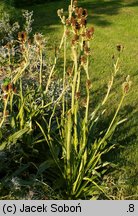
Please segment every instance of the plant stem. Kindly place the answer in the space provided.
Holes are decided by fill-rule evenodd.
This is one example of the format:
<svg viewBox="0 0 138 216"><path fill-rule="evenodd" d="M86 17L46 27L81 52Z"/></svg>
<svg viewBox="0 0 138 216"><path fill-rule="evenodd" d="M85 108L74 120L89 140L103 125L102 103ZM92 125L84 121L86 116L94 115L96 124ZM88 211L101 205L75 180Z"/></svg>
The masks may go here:
<svg viewBox="0 0 138 216"><path fill-rule="evenodd" d="M67 132L66 136L66 140L67 138L66 143L66 176L68 180L71 179L71 159L70 161L71 151L72 151L71 148L71 137L72 121L72 115L70 111L69 111L67 115L67 124L66 128L67 128L66 134Z"/></svg>
<svg viewBox="0 0 138 216"><path fill-rule="evenodd" d="M114 78L115 77L117 72L118 72L119 68L118 64L119 66L119 57L118 57L115 64L114 65L114 73L112 75L110 83L108 87L108 89L104 99L102 103L103 106L106 102L110 93L112 86L113 86Z"/></svg>
<svg viewBox="0 0 138 216"><path fill-rule="evenodd" d="M106 137L110 130L115 120L120 109L124 99L125 95L124 93L121 98L120 102L117 109L111 122L104 136L99 143L94 153L93 158L94 158L98 151L101 145L106 139Z"/></svg>
<svg viewBox="0 0 138 216"><path fill-rule="evenodd" d="M40 48L40 74L39 78L40 86L40 91L42 88L42 73L43 59L42 48Z"/></svg>
<svg viewBox="0 0 138 216"><path fill-rule="evenodd" d="M115 120L120 109L124 99L125 95L126 94L123 94L117 109L111 122L105 135L106 136L110 130Z"/></svg>
<svg viewBox="0 0 138 216"><path fill-rule="evenodd" d="M65 89L65 84L66 70L66 63L67 59L66 52L67 47L66 46L66 35L64 38L64 64L63 79L63 89ZM62 107L63 111L62 109L62 115L64 119L65 109L65 96L63 95L62 103ZM64 25L64 32L66 32L66 25Z"/></svg>
<svg viewBox="0 0 138 216"><path fill-rule="evenodd" d="M58 51L58 52L55 57L54 62L54 63L50 72L47 83L45 91L45 93L47 93L49 86L51 82L51 78L55 68L57 61L59 53L59 51L60 51L62 46L64 42L65 32L64 32L59 46Z"/></svg>
<svg viewBox="0 0 138 216"><path fill-rule="evenodd" d="M75 99L75 92L77 79L78 71L77 55L77 53L76 48L73 47L72 49L73 53L72 51L74 59L74 74L72 86L72 102L71 106L72 110L72 115L74 113L74 109Z"/></svg>
<svg viewBox="0 0 138 216"><path fill-rule="evenodd" d="M5 120L6 115L6 111L9 99L9 93L5 101L4 102L4 106L3 115L2 119L0 123L0 128L1 128Z"/></svg>

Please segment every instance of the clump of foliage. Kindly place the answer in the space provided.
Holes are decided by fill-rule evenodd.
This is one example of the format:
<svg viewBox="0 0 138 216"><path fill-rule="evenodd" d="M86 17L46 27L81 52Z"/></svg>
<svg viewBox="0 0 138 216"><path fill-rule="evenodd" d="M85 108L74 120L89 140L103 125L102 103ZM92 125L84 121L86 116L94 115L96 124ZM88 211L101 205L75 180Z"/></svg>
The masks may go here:
<svg viewBox="0 0 138 216"><path fill-rule="evenodd" d="M30 5L37 4L46 3L50 1L50 0L19 0L21 1L15 0L5 0L5 1L9 6L9 4L16 7L22 7L20 6ZM54 1L56 0L51 0L53 1Z"/></svg>
<svg viewBox="0 0 138 216"><path fill-rule="evenodd" d="M116 146L110 141L117 126L127 119L118 119L118 114L124 100L130 88L131 82L128 76L122 86L122 95L110 122L106 129L97 128L104 117L107 102L120 65L120 55L123 49L122 45L117 45L118 56L114 59L114 69L108 84L107 92L102 101L97 104L96 108L90 110L91 104L92 81L90 79L90 70L89 65L91 54L90 43L94 34L94 27L87 27L87 20L88 14L87 9L79 8L76 1L71 0L68 10L68 17L65 17L63 9L59 9L57 12L63 26L63 34L60 45L55 51L55 57L54 64L50 65L46 60L45 49L45 40L40 33L36 33L33 38L29 37L31 30L31 22L32 13L25 12L26 22L23 31L18 31L18 39L11 39L1 46L1 70L5 76L2 82L1 99L0 139L1 143L0 148L1 153L11 154L10 159L12 165L11 170L5 173L1 185L1 189L6 187L5 179L19 178L17 181L24 185L24 177L26 184L33 181L35 186L37 181L44 186L48 184L55 191L61 194L61 198L72 199L98 199L102 196L109 199L112 197L107 193L107 188L103 181L104 174L109 170L110 163L103 160L103 156ZM63 55L63 75L61 81L57 82L55 73L58 69L58 63L61 59L58 57Z"/></svg>

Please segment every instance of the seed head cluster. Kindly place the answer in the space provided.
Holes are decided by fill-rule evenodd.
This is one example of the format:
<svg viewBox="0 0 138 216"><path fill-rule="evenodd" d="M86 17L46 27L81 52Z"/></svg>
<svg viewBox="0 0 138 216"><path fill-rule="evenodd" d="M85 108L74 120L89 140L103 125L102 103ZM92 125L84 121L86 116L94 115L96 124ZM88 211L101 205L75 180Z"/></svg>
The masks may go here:
<svg viewBox="0 0 138 216"><path fill-rule="evenodd" d="M87 20L88 14L87 9L83 9L82 7L78 8L80 7L74 7L73 12L71 17L66 19L66 23L65 21L67 27L72 27L68 29L73 33L72 44L73 45L74 45L79 41L77 40L81 40L86 43L85 44L86 46L87 42L88 41L92 38L94 33L94 29L93 27L87 28Z"/></svg>

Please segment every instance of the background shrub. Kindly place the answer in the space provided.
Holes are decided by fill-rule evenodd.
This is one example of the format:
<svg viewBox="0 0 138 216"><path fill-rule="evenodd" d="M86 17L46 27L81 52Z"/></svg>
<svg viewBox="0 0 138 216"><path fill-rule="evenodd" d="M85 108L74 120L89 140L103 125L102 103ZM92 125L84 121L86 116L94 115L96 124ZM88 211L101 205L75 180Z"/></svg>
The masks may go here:
<svg viewBox="0 0 138 216"><path fill-rule="evenodd" d="M18 7L28 5L38 4L45 3L52 1L57 1L55 0L19 0L21 1L17 0L6 0L6 2L9 6L9 4L13 6Z"/></svg>

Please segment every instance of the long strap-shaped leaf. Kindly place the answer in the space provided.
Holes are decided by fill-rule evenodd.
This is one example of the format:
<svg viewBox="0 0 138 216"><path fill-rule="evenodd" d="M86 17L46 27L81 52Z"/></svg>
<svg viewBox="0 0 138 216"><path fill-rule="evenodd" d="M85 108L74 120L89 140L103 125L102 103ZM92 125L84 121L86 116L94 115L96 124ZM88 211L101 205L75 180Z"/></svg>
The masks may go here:
<svg viewBox="0 0 138 216"><path fill-rule="evenodd" d="M30 128L26 127L25 128L18 131L8 137L8 140L4 141L0 146L0 150L2 150L6 147L13 143L14 143L24 134L30 130L28 129Z"/></svg>
<svg viewBox="0 0 138 216"><path fill-rule="evenodd" d="M88 181L95 185L101 192L102 190L102 192L110 201L110 198L100 186L94 181L89 178L85 177L84 180Z"/></svg>
<svg viewBox="0 0 138 216"><path fill-rule="evenodd" d="M62 171L62 169L60 165L59 158L58 160L57 154L56 156L54 149L55 151L54 147L51 142L51 137L47 137L47 136L44 130L40 124L36 121L35 120L36 123L39 127L47 143L49 147L53 158L56 164L61 172L62 175L64 176L64 175Z"/></svg>

